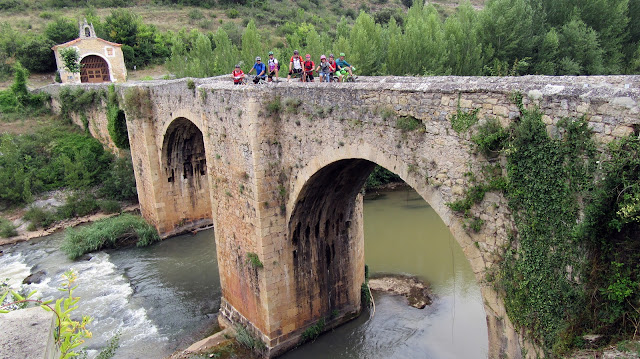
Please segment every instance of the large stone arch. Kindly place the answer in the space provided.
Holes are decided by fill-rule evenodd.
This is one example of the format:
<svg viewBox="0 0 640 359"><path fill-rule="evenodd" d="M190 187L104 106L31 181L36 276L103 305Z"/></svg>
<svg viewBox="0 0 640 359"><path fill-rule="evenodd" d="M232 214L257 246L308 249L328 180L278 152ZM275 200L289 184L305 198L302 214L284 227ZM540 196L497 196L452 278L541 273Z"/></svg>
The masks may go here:
<svg viewBox="0 0 640 359"><path fill-rule="evenodd" d="M519 340L506 315L503 305L492 288L483 283L486 267L479 249L454 213L445 204L445 200L436 187L427 185L425 181L411 171L410 164L403 162L399 157L387 155L378 147L363 143L325 150L310 159L307 166L297 172L287 204L287 234L284 239L292 249L291 290L295 295L297 327L307 328L321 319L331 318L338 311L341 315L328 328L350 319L350 315L358 311L360 304L360 286L364 279L364 239L362 213L362 198L358 193L376 164L380 165L397 174L423 198L439 215L461 247L475 274L481 289L489 333L489 357L499 357L505 353L519 353Z"/></svg>
<svg viewBox="0 0 640 359"><path fill-rule="evenodd" d="M173 229L170 234L182 231L186 228L191 228L212 223L212 209L209 185L206 148L203 133L195 123L186 117L178 117L167 123L162 139L159 180L164 183L165 226Z"/></svg>

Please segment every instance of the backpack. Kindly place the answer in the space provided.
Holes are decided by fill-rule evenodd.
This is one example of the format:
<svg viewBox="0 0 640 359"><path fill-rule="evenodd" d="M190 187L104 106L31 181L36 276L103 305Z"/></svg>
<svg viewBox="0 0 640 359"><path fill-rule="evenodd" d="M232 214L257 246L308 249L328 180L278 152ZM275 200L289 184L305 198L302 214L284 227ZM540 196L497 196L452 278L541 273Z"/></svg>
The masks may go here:
<svg viewBox="0 0 640 359"><path fill-rule="evenodd" d="M311 61L304 61L304 63L303 65L305 70L307 71L312 70L314 66L314 62L310 60Z"/></svg>

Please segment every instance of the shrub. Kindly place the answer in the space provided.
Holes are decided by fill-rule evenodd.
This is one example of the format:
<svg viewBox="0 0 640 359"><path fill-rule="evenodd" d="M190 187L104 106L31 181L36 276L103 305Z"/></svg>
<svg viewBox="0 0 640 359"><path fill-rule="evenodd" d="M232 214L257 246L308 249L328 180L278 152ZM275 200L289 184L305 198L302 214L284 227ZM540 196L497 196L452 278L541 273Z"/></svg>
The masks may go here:
<svg viewBox="0 0 640 359"><path fill-rule="evenodd" d="M47 228L53 223L57 220L55 214L51 211L46 210L39 207L30 207L24 215L23 219L30 221L32 225L36 228Z"/></svg>
<svg viewBox="0 0 640 359"><path fill-rule="evenodd" d="M78 26L75 22L70 19L62 17L48 24L45 30L45 34L47 38L56 44L61 44L72 40L78 37ZM40 16L43 17L44 11Z"/></svg>
<svg viewBox="0 0 640 359"><path fill-rule="evenodd" d="M249 252L246 254L247 258L247 263L251 264L253 268L263 268L263 264L260 260L257 254L252 252Z"/></svg>
<svg viewBox="0 0 640 359"><path fill-rule="evenodd" d="M18 234L16 228L11 221L8 220L0 217L0 237L7 238L15 236Z"/></svg>
<svg viewBox="0 0 640 359"><path fill-rule="evenodd" d="M238 10L234 8L230 8L227 12L227 16L232 19L239 17L239 12Z"/></svg>
<svg viewBox="0 0 640 359"><path fill-rule="evenodd" d="M463 111L459 106L456 113L451 118L451 123L452 127L457 133L461 133L466 131L478 121L477 114L480 109L476 109L469 111Z"/></svg>
<svg viewBox="0 0 640 359"><path fill-rule="evenodd" d="M117 158L110 164L110 168L103 176L102 186L99 191L100 195L107 198L117 200L133 200L137 199L137 191L134 172L130 154L125 155L125 156Z"/></svg>
<svg viewBox="0 0 640 359"><path fill-rule="evenodd" d="M261 350L265 348L265 344L261 340L257 338L244 327L240 325L236 325L234 328L236 332L236 340L243 346L249 349L254 350Z"/></svg>
<svg viewBox="0 0 640 359"><path fill-rule="evenodd" d="M99 207L94 195L86 192L76 192L69 195L66 199L66 203L56 210L57 218L60 219L75 218L73 217L85 216L94 213Z"/></svg>
<svg viewBox="0 0 640 359"><path fill-rule="evenodd" d="M269 116L273 116L277 117L282 109L282 105L281 101L280 96L276 96L275 98L267 103L266 106L267 115Z"/></svg>
<svg viewBox="0 0 640 359"><path fill-rule="evenodd" d="M471 141L477 145L477 149L487 157L495 157L504 146L504 144L508 137L508 133L500 124L496 118L490 118L483 124L478 127L478 133L477 133L471 137Z"/></svg>
<svg viewBox="0 0 640 359"><path fill-rule="evenodd" d="M66 230L62 250L67 254L70 259L75 259L86 253L99 250L106 248L114 248L123 245L127 245L135 242L138 247L149 245L160 240L157 231L141 217L128 214L123 214L118 216L100 220L89 226L78 228L79 229L70 228Z"/></svg>
<svg viewBox="0 0 640 359"><path fill-rule="evenodd" d="M188 17L192 20L199 20L204 18L204 14L198 9L193 9L188 12Z"/></svg>
<svg viewBox="0 0 640 359"><path fill-rule="evenodd" d="M98 205L101 211L108 214L112 213L116 213L121 212L122 208L121 204L117 201L113 200L100 200L99 202L98 200Z"/></svg>
<svg viewBox="0 0 640 359"><path fill-rule="evenodd" d="M42 36L31 36L16 50L16 57L22 64L26 68L30 71L38 73L50 72L54 71L56 67L54 54L51 48L56 44L51 40Z"/></svg>
<svg viewBox="0 0 640 359"><path fill-rule="evenodd" d="M312 340L315 340L324 330L325 324L324 317L317 322L317 323L312 326L311 326L304 331L300 339L304 342Z"/></svg>
<svg viewBox="0 0 640 359"><path fill-rule="evenodd" d="M12 205L30 201L33 194L64 187L75 189L85 188L94 185L99 181L104 178L104 174L109 168L112 156L104 150L101 144L95 139L80 133L70 132L65 128L47 127L33 134L27 135L16 135L6 134L0 135L0 168L0 200Z"/></svg>
<svg viewBox="0 0 640 359"><path fill-rule="evenodd" d="M421 127L422 123L421 121L412 116L402 116L397 118L396 123L396 128L400 129L403 132L410 132L418 129Z"/></svg>

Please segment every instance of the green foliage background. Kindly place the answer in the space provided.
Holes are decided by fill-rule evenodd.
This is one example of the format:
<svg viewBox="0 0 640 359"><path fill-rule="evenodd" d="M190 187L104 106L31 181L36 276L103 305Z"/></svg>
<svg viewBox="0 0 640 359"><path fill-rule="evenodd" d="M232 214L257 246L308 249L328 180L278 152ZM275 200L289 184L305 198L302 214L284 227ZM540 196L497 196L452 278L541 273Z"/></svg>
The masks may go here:
<svg viewBox="0 0 640 359"><path fill-rule="evenodd" d="M104 19L96 15L95 8L139 6L142 1L96 0L79 3L66 0L53 0L37 5L31 0L2 0L0 7L16 12L46 6L54 8L88 6L83 15L93 24L99 37L121 43L127 67L132 69L166 62L170 71L179 77L202 77L230 73L235 63L241 63L243 70L248 71L257 56L265 57L268 50L286 67L294 49L307 53L317 62L321 54L344 52L362 75L516 75L531 74L564 75L627 74L640 73L640 0L487 0L481 10L467 2L462 3L453 11L437 3L406 2L410 8L387 5L384 0L361 4L359 13L354 10L354 6L320 0L291 2L286 0L202 2L187 0L157 0L157 5L196 6L187 14L202 30L160 31L153 25L145 24L132 8L115 8ZM31 72L50 72L55 68L51 46L77 37L78 28L73 20L54 13L42 18L50 20L43 33L18 31L9 23L0 24L0 76L9 76L11 62L17 58ZM226 11L228 19L208 19L201 9L217 8ZM232 21L232 12L242 16L242 22Z"/></svg>

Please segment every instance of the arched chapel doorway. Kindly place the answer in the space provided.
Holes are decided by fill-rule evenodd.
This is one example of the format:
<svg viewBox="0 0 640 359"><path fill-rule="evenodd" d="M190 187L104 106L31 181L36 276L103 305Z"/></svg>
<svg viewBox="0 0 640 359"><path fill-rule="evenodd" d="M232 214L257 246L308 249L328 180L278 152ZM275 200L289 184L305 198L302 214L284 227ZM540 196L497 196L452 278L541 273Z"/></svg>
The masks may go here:
<svg viewBox="0 0 640 359"><path fill-rule="evenodd" d="M94 83L111 82L110 77L109 68L107 62L102 57L94 55L90 55L85 57L80 61L81 67L81 83Z"/></svg>

